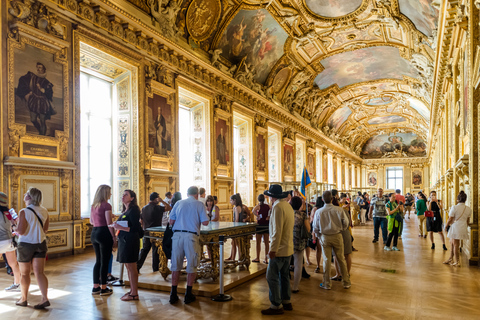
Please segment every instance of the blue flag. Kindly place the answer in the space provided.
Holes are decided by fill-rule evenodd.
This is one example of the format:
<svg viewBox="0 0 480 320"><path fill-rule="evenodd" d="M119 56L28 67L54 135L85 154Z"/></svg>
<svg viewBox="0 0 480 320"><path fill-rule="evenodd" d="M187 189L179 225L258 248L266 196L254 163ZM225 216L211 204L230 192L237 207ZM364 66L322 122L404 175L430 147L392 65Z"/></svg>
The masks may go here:
<svg viewBox="0 0 480 320"><path fill-rule="evenodd" d="M311 181L307 170L305 166L304 165L303 174L302 172L301 186L300 191L304 199L306 199L306 188L311 185Z"/></svg>

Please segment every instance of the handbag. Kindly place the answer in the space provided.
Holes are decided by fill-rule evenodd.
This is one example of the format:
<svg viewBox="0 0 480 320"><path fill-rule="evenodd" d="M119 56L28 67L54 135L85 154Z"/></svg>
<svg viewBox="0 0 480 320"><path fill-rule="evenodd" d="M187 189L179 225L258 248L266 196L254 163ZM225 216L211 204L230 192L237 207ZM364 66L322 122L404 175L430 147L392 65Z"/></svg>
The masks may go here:
<svg viewBox="0 0 480 320"><path fill-rule="evenodd" d="M429 210L427 210L426 212L425 210L424 216L427 217L433 218L434 216L434 212Z"/></svg>
<svg viewBox="0 0 480 320"><path fill-rule="evenodd" d="M307 240L311 238L311 233L308 232L306 227L304 223L301 225L300 232L300 238L303 239Z"/></svg>

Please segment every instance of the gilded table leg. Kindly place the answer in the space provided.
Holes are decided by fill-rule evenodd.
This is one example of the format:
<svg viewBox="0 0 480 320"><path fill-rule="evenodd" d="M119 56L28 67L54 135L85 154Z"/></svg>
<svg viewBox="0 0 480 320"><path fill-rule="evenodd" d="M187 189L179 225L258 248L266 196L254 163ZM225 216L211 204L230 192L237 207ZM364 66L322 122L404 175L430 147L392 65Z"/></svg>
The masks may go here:
<svg viewBox="0 0 480 320"><path fill-rule="evenodd" d="M251 242L250 244L251 235L249 235L242 237L243 239L243 248L244 246L243 259L244 263L248 271L251 261L250 256L250 248Z"/></svg>
<svg viewBox="0 0 480 320"><path fill-rule="evenodd" d="M159 262L160 260L159 267L159 271L166 282L168 276L171 272L168 267L168 260L164 252L163 251L162 245L163 243L163 239L155 239L154 242L157 247L157 249L159 256Z"/></svg>
<svg viewBox="0 0 480 320"><path fill-rule="evenodd" d="M218 243L208 243L207 246L210 252L211 256L211 265L212 273L211 271L212 278L214 281L218 278L219 272L219 261L220 253L219 251L220 247Z"/></svg>

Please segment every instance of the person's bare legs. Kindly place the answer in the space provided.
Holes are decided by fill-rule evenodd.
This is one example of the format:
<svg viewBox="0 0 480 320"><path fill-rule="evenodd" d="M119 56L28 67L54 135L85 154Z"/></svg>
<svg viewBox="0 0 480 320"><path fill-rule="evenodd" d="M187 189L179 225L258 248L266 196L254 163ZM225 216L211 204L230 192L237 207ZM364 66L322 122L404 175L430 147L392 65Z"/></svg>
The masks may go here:
<svg viewBox="0 0 480 320"><path fill-rule="evenodd" d="M193 286L194 283L196 278L196 273L187 273L187 286ZM177 283L178 285L178 280Z"/></svg>
<svg viewBox="0 0 480 320"><path fill-rule="evenodd" d="M265 248L265 258L264 262L267 263L268 263L268 259L269 245L269 235L268 233L264 233L263 235L263 239Z"/></svg>
<svg viewBox="0 0 480 320"><path fill-rule="evenodd" d="M306 259L307 265L311 265L312 264L310 260L310 248L307 246L305 249Z"/></svg>
<svg viewBox="0 0 480 320"><path fill-rule="evenodd" d="M21 287L21 298L16 302L22 302L27 301L27 297L29 288L31 281L30 275L31 273L31 263L19 262L19 266L21 275L20 285L21 283L20 289Z"/></svg>
<svg viewBox="0 0 480 320"><path fill-rule="evenodd" d="M445 244L445 238L443 232L444 231L441 231L437 233L439 234L439 235L443 244L444 246Z"/></svg>
<svg viewBox="0 0 480 320"><path fill-rule="evenodd" d="M460 240L458 239L453 239L454 253L454 264L456 265L460 265L459 250Z"/></svg>
<svg viewBox="0 0 480 320"><path fill-rule="evenodd" d="M177 286L179 281L180 271L172 271L172 286Z"/></svg>
<svg viewBox="0 0 480 320"><path fill-rule="evenodd" d="M48 280L44 272L45 260L45 258L33 258L32 262L34 274L35 274L36 280L39 287L42 295L42 299L40 303L41 304L47 301L48 301Z"/></svg>
<svg viewBox="0 0 480 320"><path fill-rule="evenodd" d="M21 274L20 270L19 265L16 258L16 252L15 250L13 251L9 251L5 253L7 260L9 266L11 267L14 274L14 283L16 284L20 284L21 278Z"/></svg>
<svg viewBox="0 0 480 320"><path fill-rule="evenodd" d="M428 231L429 237L430 240L433 245L434 243L434 236L432 231Z"/></svg>
<svg viewBox="0 0 480 320"><path fill-rule="evenodd" d="M232 239L231 248L231 253L230 257L226 260L235 260L236 255L237 243L235 239Z"/></svg>
<svg viewBox="0 0 480 320"><path fill-rule="evenodd" d="M336 274L332 277L332 279L336 279L341 277L341 274L340 267L337 260L336 253L334 257L334 262L335 270Z"/></svg>
<svg viewBox="0 0 480 320"><path fill-rule="evenodd" d="M133 296L137 296L138 294L138 275L137 266L136 262L132 263L125 263L126 268L127 268L129 280L130 282L130 295Z"/></svg>

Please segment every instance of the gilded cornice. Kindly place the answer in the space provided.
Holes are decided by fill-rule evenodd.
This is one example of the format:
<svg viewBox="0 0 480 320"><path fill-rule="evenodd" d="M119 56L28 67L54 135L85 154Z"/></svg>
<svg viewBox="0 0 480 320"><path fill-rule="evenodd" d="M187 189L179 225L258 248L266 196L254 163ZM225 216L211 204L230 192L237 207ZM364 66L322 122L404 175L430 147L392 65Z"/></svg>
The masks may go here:
<svg viewBox="0 0 480 320"><path fill-rule="evenodd" d="M368 166L384 164L409 164L413 166L415 164L428 165L428 158L420 157L417 157L413 158L392 158L370 159L365 159L362 163Z"/></svg>

